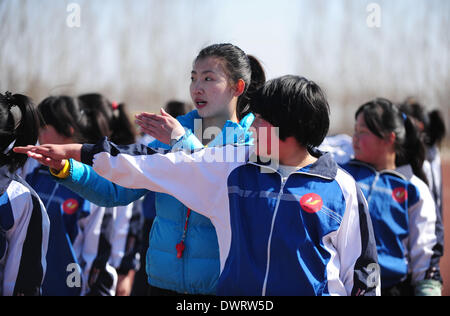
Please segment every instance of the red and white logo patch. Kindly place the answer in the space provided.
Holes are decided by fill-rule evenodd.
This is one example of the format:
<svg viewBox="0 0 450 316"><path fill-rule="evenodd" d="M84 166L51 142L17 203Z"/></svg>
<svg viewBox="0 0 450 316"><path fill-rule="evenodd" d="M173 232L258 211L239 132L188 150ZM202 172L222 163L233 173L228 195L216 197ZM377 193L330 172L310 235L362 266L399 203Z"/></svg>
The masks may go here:
<svg viewBox="0 0 450 316"><path fill-rule="evenodd" d="M406 189L403 187L398 187L393 190L392 195L393 199L399 203L404 203L407 199L408 195Z"/></svg>
<svg viewBox="0 0 450 316"><path fill-rule="evenodd" d="M305 212L310 213L312 214L317 212L321 209L323 205L323 201L321 197L317 194L313 193L307 193L309 194L305 194L300 200L300 203L301 207Z"/></svg>
<svg viewBox="0 0 450 316"><path fill-rule="evenodd" d="M79 202L75 199L72 199L72 198L65 201L62 206L63 212L69 215L75 214L74 213L78 210L79 206Z"/></svg>

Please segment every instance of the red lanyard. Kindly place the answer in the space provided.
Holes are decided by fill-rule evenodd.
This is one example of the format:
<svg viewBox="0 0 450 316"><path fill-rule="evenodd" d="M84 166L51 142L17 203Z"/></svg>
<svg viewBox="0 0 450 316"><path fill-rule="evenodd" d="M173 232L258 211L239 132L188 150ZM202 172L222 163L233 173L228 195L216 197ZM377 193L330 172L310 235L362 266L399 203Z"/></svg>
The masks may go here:
<svg viewBox="0 0 450 316"><path fill-rule="evenodd" d="M186 236L188 225L188 221L192 210L188 209L186 218L185 223L185 225L181 241L176 245L177 254L177 258L182 258L185 247L184 241Z"/></svg>

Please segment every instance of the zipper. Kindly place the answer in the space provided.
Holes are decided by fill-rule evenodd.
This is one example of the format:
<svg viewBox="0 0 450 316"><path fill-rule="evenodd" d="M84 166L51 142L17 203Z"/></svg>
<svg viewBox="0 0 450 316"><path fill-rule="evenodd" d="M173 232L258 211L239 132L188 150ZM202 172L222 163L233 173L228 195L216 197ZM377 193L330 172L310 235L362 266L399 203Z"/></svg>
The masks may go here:
<svg viewBox="0 0 450 316"><path fill-rule="evenodd" d="M369 205L372 195L372 193L380 176L380 173L376 171L375 172L375 177L373 182L370 188L370 189L367 199L367 204Z"/></svg>
<svg viewBox="0 0 450 316"><path fill-rule="evenodd" d="M272 219L271 228L269 236L267 251L267 260L265 276L262 291L262 296L266 296L267 283L270 266L271 244L272 237L274 226L275 221L279 206L283 192L283 190L288 178L283 178L283 177L280 173L281 179L281 184L280 191L278 195L276 204L274 212Z"/></svg>
<svg viewBox="0 0 450 316"><path fill-rule="evenodd" d="M45 207L47 208L45 209L49 209L49 207L51 203L52 202L56 192L59 187L59 183L56 183L55 188L54 186L53 190Z"/></svg>

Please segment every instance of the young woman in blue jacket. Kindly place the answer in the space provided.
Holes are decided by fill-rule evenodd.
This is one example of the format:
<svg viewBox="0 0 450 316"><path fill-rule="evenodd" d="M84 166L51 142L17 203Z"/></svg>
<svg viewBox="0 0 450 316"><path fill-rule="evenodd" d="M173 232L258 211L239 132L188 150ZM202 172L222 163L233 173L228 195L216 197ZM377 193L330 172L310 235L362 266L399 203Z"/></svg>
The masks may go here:
<svg viewBox="0 0 450 316"><path fill-rule="evenodd" d="M355 158L343 166L358 182L368 202L376 239L379 262L381 269L382 295L441 295L441 280L439 268L439 244L437 234L437 219L434 201L426 184L426 178L422 166L425 156L425 149L411 120L388 100L379 98L362 105L356 112L355 132L353 138L353 145Z"/></svg>
<svg viewBox="0 0 450 316"><path fill-rule="evenodd" d="M251 141L249 128L255 118L249 111L249 102L252 92L266 81L264 71L255 57L249 56L238 47L231 44L216 44L204 48L194 61L190 91L196 110L177 118L179 124L171 125L175 122L164 112L163 123L158 125L165 131L159 138L164 142L159 141L149 144L149 147L171 149L176 144L176 150L188 150L232 144L248 145ZM215 295L220 270L219 249L216 231L210 220L206 217L197 213L169 194L156 193L156 216L151 231L146 266L151 295L194 294ZM142 190L125 189L101 178L87 166L70 159L69 176L59 181L95 204L107 206L125 205L136 200L149 191ZM57 169L63 169L56 166L51 166Z"/></svg>

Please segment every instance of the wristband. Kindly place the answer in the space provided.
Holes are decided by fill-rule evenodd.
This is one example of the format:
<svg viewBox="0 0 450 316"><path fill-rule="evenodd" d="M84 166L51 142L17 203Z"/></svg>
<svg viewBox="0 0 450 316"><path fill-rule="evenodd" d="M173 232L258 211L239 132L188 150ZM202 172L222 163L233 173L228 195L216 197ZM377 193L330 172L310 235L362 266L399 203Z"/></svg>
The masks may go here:
<svg viewBox="0 0 450 316"><path fill-rule="evenodd" d="M65 165L64 166L62 170L58 172L51 168L49 168L51 174L56 177L62 179L69 177L70 173L70 165L71 167L70 161L66 159Z"/></svg>

